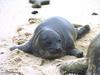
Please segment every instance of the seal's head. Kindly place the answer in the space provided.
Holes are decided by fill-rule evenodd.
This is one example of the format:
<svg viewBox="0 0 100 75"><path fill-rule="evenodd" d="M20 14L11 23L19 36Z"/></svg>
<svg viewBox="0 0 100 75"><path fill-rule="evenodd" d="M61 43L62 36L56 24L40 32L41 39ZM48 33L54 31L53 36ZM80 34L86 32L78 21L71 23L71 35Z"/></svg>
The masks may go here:
<svg viewBox="0 0 100 75"><path fill-rule="evenodd" d="M42 32L41 33L39 36L38 42L39 46L42 50L43 52L44 50L43 54L44 52L43 56L46 58L53 58L62 56L65 52L64 51L62 47L62 41L60 36L56 31L50 30L46 30Z"/></svg>

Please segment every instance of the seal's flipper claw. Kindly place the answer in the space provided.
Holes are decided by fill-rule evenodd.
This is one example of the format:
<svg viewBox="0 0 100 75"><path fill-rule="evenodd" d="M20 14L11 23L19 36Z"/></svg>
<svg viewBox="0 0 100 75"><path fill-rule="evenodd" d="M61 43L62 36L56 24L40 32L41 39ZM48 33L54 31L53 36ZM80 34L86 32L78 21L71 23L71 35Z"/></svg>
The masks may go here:
<svg viewBox="0 0 100 75"><path fill-rule="evenodd" d="M11 52L12 51L16 49L18 47L14 46L9 48Z"/></svg>
<svg viewBox="0 0 100 75"><path fill-rule="evenodd" d="M75 48L75 49L70 50L69 54L68 55L74 56L78 58L80 58L84 56L82 51L79 51L79 50Z"/></svg>

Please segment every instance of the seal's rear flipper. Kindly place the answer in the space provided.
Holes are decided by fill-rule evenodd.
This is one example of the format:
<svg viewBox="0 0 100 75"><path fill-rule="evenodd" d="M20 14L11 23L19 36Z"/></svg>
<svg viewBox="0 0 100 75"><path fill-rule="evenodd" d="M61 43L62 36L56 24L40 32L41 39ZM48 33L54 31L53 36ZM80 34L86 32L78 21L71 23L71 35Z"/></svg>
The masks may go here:
<svg viewBox="0 0 100 75"><path fill-rule="evenodd" d="M84 35L90 31L90 26L88 25L86 25L84 26L77 31L77 35L78 33L77 39L79 39L84 36Z"/></svg>

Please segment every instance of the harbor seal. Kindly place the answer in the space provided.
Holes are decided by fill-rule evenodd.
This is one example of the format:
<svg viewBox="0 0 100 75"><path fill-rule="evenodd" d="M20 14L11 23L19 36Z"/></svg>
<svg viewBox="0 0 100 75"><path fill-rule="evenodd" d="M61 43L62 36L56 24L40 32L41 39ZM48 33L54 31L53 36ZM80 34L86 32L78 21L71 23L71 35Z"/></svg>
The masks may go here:
<svg viewBox="0 0 100 75"><path fill-rule="evenodd" d="M100 75L100 34L98 34L92 41L89 46L87 56L87 62L88 66L87 73L86 75Z"/></svg>
<svg viewBox="0 0 100 75"><path fill-rule="evenodd" d="M48 59L51 59L59 57L66 55L72 55L78 57L83 57L83 52L80 51L76 48L75 47L74 43L76 39L79 39L80 38L88 32L89 32L90 28L89 25L84 26L78 30L75 28L74 27L72 24L65 19L61 17L52 17L54 18L50 18L40 24L36 29L34 33L32 38L26 43L22 45L18 46L11 47L10 49L13 50L17 48L25 52L30 53L36 56Z"/></svg>

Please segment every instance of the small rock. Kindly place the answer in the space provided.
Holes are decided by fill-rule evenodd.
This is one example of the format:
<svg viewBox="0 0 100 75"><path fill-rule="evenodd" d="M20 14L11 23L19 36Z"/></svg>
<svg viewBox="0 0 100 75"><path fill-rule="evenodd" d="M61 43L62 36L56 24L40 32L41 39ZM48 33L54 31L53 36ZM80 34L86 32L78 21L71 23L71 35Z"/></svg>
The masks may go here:
<svg viewBox="0 0 100 75"><path fill-rule="evenodd" d="M15 43L19 45L24 43L26 40L25 36L14 36L12 39L13 43Z"/></svg>
<svg viewBox="0 0 100 75"><path fill-rule="evenodd" d="M41 5L46 5L50 4L50 1L48 0L41 2Z"/></svg>
<svg viewBox="0 0 100 75"><path fill-rule="evenodd" d="M34 4L33 3L32 8L41 8L41 4Z"/></svg>
<svg viewBox="0 0 100 75"><path fill-rule="evenodd" d="M41 5L45 5L50 4L50 0L29 0L29 3L33 4L40 3Z"/></svg>
<svg viewBox="0 0 100 75"><path fill-rule="evenodd" d="M31 24L36 23L36 20L38 19L34 18L29 18L28 22Z"/></svg>
<svg viewBox="0 0 100 75"><path fill-rule="evenodd" d="M19 32L24 29L22 27L18 27L17 30L17 32Z"/></svg>
<svg viewBox="0 0 100 75"><path fill-rule="evenodd" d="M39 12L37 11L33 11L32 14L37 14Z"/></svg>
<svg viewBox="0 0 100 75"><path fill-rule="evenodd" d="M21 52L19 51L15 52L18 54Z"/></svg>
<svg viewBox="0 0 100 75"><path fill-rule="evenodd" d="M26 31L25 36L29 36L33 34L27 32Z"/></svg>
<svg viewBox="0 0 100 75"><path fill-rule="evenodd" d="M15 58L14 61L19 62L23 60L20 58Z"/></svg>
<svg viewBox="0 0 100 75"><path fill-rule="evenodd" d="M29 3L33 3L31 4L35 3L35 0L29 0Z"/></svg>
<svg viewBox="0 0 100 75"><path fill-rule="evenodd" d="M90 15L98 15L98 13L94 12Z"/></svg>
<svg viewBox="0 0 100 75"><path fill-rule="evenodd" d="M4 54L4 52L0 52L0 54Z"/></svg>
<svg viewBox="0 0 100 75"><path fill-rule="evenodd" d="M23 44L25 41L24 39L20 39L22 40L18 40L16 43L19 45Z"/></svg>

